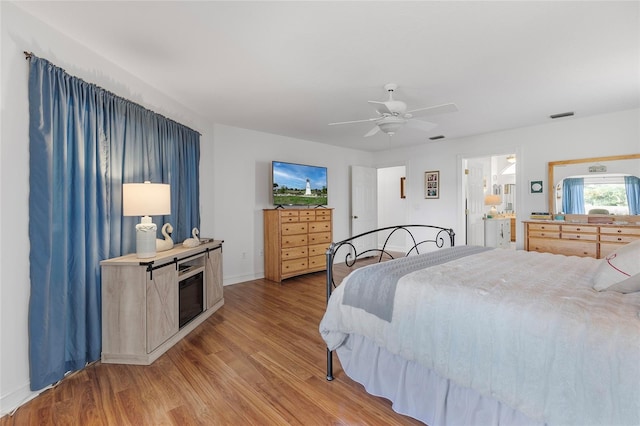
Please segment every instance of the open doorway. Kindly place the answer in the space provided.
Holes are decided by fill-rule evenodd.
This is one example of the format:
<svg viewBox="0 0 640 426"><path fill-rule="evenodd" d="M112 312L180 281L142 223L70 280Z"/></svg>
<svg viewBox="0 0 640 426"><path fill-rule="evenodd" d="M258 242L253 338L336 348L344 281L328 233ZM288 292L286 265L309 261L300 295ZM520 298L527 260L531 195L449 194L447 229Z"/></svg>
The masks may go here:
<svg viewBox="0 0 640 426"><path fill-rule="evenodd" d="M516 173L517 163L515 154L510 153L489 156L462 158L464 172L463 187L465 215L465 243L469 245L480 245L515 249L517 236L516 231Z"/></svg>

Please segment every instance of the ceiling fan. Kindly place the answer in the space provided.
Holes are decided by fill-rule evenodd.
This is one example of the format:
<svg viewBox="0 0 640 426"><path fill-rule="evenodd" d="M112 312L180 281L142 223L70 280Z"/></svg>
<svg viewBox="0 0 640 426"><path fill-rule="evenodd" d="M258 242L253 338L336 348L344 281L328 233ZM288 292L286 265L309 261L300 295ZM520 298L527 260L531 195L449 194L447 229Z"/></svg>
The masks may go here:
<svg viewBox="0 0 640 426"><path fill-rule="evenodd" d="M415 109L407 111L407 104L393 98L393 92L398 88L397 84L389 83L384 86L385 90L389 93L389 97L387 101L367 101L376 107L377 117L360 120L341 122L329 123L329 125L337 125L367 122L373 122L377 125L363 136L368 137L381 131L392 136L405 125L407 125L425 131L429 131L434 128L437 124L414 119L418 115L422 116L456 112L458 111L457 106L453 103L439 105Z"/></svg>

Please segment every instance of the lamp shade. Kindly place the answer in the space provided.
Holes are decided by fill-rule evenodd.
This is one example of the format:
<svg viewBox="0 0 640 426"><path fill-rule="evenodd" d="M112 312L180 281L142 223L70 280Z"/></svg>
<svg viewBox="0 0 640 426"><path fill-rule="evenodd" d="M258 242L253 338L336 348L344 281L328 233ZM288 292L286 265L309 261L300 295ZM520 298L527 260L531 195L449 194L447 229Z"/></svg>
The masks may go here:
<svg viewBox="0 0 640 426"><path fill-rule="evenodd" d="M167 215L171 213L170 198L170 184L159 184L147 182L143 183L133 183L123 184L123 216L144 216Z"/></svg>
<svg viewBox="0 0 640 426"><path fill-rule="evenodd" d="M484 203L485 205L489 205L494 206L502 203L501 197L499 195L491 194L485 196Z"/></svg>

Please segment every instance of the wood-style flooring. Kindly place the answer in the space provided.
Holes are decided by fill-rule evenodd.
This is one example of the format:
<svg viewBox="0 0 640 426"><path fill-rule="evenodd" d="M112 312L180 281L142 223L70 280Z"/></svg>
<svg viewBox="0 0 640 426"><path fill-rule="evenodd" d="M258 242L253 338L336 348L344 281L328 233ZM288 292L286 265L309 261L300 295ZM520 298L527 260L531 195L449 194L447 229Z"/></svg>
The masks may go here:
<svg viewBox="0 0 640 426"><path fill-rule="evenodd" d="M324 343L319 334L318 327L325 305L325 273L315 273L287 280L280 284L265 280L256 280L224 287L225 305L204 323L149 366L120 365L97 362L70 376L0 420L0 425L281 425L419 425L418 421L394 412L389 401L367 394L362 386L345 376L336 355L334 363L335 380L326 382L326 360Z"/></svg>

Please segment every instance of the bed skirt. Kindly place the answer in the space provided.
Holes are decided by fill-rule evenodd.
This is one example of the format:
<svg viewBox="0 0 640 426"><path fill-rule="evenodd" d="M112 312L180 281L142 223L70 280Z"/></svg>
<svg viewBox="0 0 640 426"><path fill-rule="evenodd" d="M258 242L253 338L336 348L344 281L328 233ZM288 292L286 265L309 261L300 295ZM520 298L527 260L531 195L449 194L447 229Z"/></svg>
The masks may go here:
<svg viewBox="0 0 640 426"><path fill-rule="evenodd" d="M378 346L373 342L359 335L350 335L344 343L336 351L343 369L348 376L357 382L361 383L370 394L388 399L392 402L392 409L398 413L415 418L430 426L453 425L538 425L544 424L532 420L520 412L509 407L492 398L483 396L471 389L459 386L442 377L435 372L415 362L406 360Z"/></svg>

